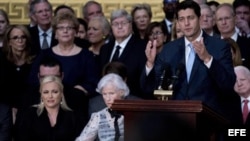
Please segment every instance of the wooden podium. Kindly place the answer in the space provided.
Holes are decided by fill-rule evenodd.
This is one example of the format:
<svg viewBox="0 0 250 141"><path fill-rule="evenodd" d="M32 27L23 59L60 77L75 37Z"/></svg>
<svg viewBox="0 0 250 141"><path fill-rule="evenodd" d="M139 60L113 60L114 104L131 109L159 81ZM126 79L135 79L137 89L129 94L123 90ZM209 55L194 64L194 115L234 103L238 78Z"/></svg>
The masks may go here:
<svg viewBox="0 0 250 141"><path fill-rule="evenodd" d="M201 101L179 101L175 100L171 101L149 100L118 100L114 102L111 108L115 110L124 114L125 119L124 121L125 141L210 141L214 140L219 137L222 130L228 123L228 121L207 107L208 106L203 105Z"/></svg>

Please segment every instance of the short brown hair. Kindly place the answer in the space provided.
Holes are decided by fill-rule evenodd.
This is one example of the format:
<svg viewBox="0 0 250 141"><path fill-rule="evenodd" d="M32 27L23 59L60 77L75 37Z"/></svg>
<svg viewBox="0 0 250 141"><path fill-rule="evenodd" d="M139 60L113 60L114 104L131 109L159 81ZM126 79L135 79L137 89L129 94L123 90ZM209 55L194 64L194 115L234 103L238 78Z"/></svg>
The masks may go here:
<svg viewBox="0 0 250 141"><path fill-rule="evenodd" d="M59 14L54 17L52 23L52 27L55 32L57 28L57 26L58 24L64 21L68 21L73 23L74 28L77 33L79 28L79 23L76 16L74 14L70 13L62 13L64 14Z"/></svg>

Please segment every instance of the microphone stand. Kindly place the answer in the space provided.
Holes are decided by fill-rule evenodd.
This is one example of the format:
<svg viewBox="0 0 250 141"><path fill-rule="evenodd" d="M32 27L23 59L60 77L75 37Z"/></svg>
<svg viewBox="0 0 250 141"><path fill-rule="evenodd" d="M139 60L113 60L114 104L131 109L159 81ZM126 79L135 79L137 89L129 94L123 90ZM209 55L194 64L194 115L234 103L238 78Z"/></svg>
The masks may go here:
<svg viewBox="0 0 250 141"><path fill-rule="evenodd" d="M171 77L171 71L170 66L167 66L165 69L165 70L161 76L160 79L160 85L159 85L157 90L154 90L154 96L159 100L165 101L169 100L172 96L173 92L172 90L168 90L168 86L171 80L172 79L168 79Z"/></svg>
<svg viewBox="0 0 250 141"><path fill-rule="evenodd" d="M164 74L164 78L163 76L161 76L161 80L160 85L158 89L154 91L154 95L158 98L156 99L163 100L169 100L173 98L173 92L175 88L175 86L179 78L179 77L185 68L184 64L182 63L180 63L177 67L174 75L171 77L171 75L169 71L171 71L172 70L168 68L170 67L166 67ZM169 85L169 78L171 78L170 80L171 82Z"/></svg>

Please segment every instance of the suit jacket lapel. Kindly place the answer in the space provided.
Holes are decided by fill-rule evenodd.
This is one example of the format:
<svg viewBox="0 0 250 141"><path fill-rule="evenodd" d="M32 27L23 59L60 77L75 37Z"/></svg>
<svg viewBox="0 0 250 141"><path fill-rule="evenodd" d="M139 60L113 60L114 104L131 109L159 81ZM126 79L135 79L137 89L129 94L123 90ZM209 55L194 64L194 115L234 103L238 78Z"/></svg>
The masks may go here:
<svg viewBox="0 0 250 141"><path fill-rule="evenodd" d="M190 80L189 82L192 81L193 77L195 77L195 75L199 67L203 67L201 66L204 65L204 62L200 59L198 55L196 53L195 59L191 73ZM206 39L208 38L206 38L208 35L207 36L203 30L203 35L202 35L204 40L204 44L207 49L207 40Z"/></svg>
<svg viewBox="0 0 250 141"><path fill-rule="evenodd" d="M55 33L53 31L52 35L50 48L51 47L52 47L58 44L58 40L56 39L55 38Z"/></svg>
<svg viewBox="0 0 250 141"><path fill-rule="evenodd" d="M181 42L178 43L178 51L176 52L179 52L175 54L178 59L179 57L179 60L178 60L176 65L183 64L185 66L186 66L185 53L185 44L184 37L181 41ZM184 71L183 69L183 72L180 74L179 79L183 78L183 81L187 80L186 67ZM175 72L177 67L179 66L176 66L172 69L174 69L173 71Z"/></svg>
<svg viewBox="0 0 250 141"><path fill-rule="evenodd" d="M41 47L40 42L39 32L37 24L35 28L34 26L35 30L35 34L34 32L35 35L31 35L31 36L35 36L35 37L31 39L37 40L33 42L37 43L38 46L37 47L40 51Z"/></svg>
<svg viewBox="0 0 250 141"><path fill-rule="evenodd" d="M121 61L121 60L125 60L126 57L129 52L131 52L132 48L136 46L133 46L135 39L134 35L132 35L132 36L126 45L123 51L118 60Z"/></svg>
<svg viewBox="0 0 250 141"><path fill-rule="evenodd" d="M111 55L115 44L115 41L113 40L109 42L107 46L107 50L106 54L107 54L105 57L105 62L109 62L110 60Z"/></svg>

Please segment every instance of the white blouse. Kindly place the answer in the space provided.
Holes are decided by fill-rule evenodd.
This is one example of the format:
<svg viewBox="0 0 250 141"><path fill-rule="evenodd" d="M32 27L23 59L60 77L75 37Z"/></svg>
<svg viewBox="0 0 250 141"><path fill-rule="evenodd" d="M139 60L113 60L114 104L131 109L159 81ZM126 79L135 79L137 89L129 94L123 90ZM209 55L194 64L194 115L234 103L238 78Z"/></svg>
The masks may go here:
<svg viewBox="0 0 250 141"><path fill-rule="evenodd" d="M115 131L114 122L115 118L112 118L109 112L108 113L108 108L104 108L104 109L98 112L93 113L88 123L85 127L81 133L79 137L77 137L75 141L94 141L97 137L98 135L98 139L101 141L114 141L115 137ZM124 141L124 116L122 115L118 120L119 131L120 131L121 136L119 137L119 141Z"/></svg>

